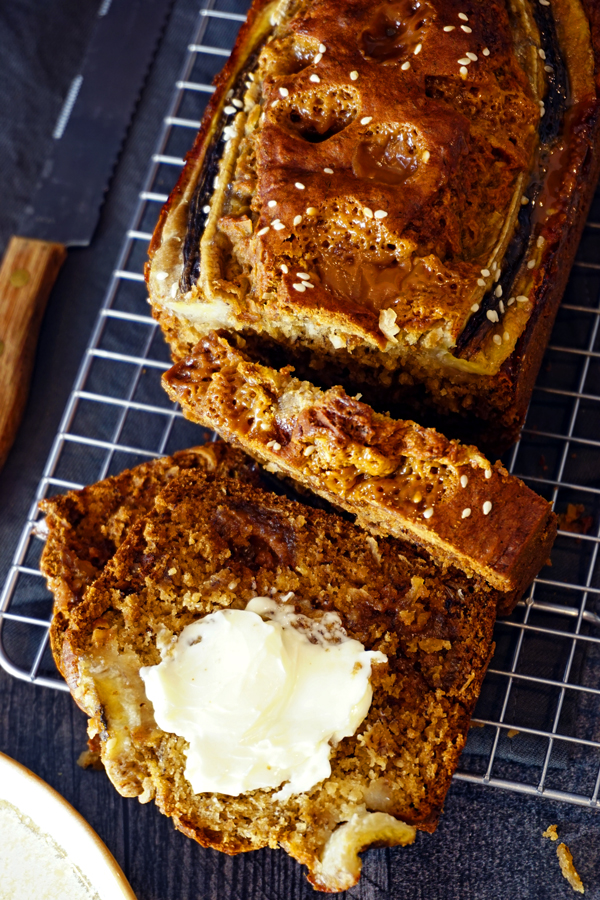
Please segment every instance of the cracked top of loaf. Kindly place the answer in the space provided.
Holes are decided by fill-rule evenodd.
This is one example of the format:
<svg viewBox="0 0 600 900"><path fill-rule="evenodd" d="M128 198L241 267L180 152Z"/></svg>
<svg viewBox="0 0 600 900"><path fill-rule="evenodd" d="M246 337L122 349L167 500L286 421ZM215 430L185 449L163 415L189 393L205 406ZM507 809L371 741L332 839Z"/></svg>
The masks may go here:
<svg viewBox="0 0 600 900"><path fill-rule="evenodd" d="M280 3L255 3L183 175L154 238L149 279L152 300L177 356L211 326L265 332L277 340L396 355L405 348L448 361L465 371L495 371L512 351L534 308L530 296L546 241L531 179L543 182L540 165L557 141L567 106L582 104L595 93L589 26L579 2L569 3L569 14L579 33L578 42L566 40L560 25L565 0L548 8L522 0L345 0L303 0Z"/></svg>

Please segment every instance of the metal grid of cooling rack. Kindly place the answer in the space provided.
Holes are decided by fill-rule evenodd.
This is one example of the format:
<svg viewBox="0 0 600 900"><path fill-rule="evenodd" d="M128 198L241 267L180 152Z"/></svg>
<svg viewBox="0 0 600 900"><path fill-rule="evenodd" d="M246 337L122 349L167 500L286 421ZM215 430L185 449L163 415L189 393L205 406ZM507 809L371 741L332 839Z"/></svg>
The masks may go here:
<svg viewBox="0 0 600 900"><path fill-rule="evenodd" d="M561 517L561 527L551 560L511 617L496 623L496 652L486 677L457 778L600 809L600 616L596 610L600 589L599 531L600 511L600 263L600 197L596 198L535 391L522 437L505 462L510 469L550 500ZM197 31L188 49L168 114L163 119L157 147L101 311L61 423L0 600L0 664L14 676L44 686L67 690L54 667L47 642L52 601L38 567L44 530L37 507L41 498L90 483L149 459L200 442L198 427L186 422L161 389L159 374L169 366L168 351L148 311L142 270L148 242L159 211L177 177L212 88L210 82L230 52L246 4L241 0L238 12L229 11L234 0L208 0L200 11Z"/></svg>

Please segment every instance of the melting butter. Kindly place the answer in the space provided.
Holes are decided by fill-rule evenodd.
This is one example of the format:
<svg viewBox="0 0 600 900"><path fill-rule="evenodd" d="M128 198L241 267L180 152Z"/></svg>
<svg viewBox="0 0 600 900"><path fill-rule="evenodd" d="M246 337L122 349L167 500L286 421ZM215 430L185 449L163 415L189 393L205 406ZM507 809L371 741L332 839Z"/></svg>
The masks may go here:
<svg viewBox="0 0 600 900"><path fill-rule="evenodd" d="M184 738L188 744L185 774L195 793L214 792L235 796L257 789L272 789L284 785L274 797L281 800L308 790L331 774L330 758L332 747L345 737L353 735L368 712L372 699L371 664L388 661L381 652L366 651L361 643L347 636L337 613L325 613L318 621L295 613L293 606L257 596L243 610L227 609L213 613L186 627L172 644L161 649L163 659L158 665L140 669L159 727Z"/></svg>

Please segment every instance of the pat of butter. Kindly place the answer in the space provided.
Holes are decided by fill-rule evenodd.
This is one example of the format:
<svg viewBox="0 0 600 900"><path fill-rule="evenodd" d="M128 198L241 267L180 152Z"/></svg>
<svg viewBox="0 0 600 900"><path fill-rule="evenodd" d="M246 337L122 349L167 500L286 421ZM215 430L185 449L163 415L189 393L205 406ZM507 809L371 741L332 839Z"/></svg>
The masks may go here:
<svg viewBox="0 0 600 900"><path fill-rule="evenodd" d="M214 792L236 796L259 788L270 789L286 784L275 796L280 801L307 790L330 775L330 748L345 737L353 735L367 714L372 700L371 664L388 660L383 653L366 651L361 643L348 637L337 613L325 613L318 621L295 613L293 607L260 596L250 601L245 610L226 609L208 615L183 629L176 642L162 651L164 657L159 665L140 669L159 727L183 737L189 744L185 774L195 793Z"/></svg>

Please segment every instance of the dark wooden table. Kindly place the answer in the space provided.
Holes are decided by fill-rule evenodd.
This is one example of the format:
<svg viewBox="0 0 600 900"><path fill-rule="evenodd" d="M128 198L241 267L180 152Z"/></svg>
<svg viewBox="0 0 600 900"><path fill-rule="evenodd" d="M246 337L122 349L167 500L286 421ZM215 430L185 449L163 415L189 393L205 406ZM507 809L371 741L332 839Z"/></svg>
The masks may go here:
<svg viewBox="0 0 600 900"><path fill-rule="evenodd" d="M90 822L121 864L140 900L285 900L314 896L300 868L281 851L263 851L232 858L199 847L183 836L153 807L119 797L102 772L80 769L76 762L86 743L85 719L67 694L28 684L0 671L0 750L29 767L59 791ZM434 836L420 835L412 848L370 851L365 857L362 882L347 895L364 900L506 900L556 900L573 896L570 888L560 875L554 846L541 835L550 823L558 823L560 836L570 845L589 897L600 900L600 818L590 810L454 782L438 832ZM92 248L71 252L50 301L42 332L31 395L17 443L0 478L0 579L4 579L93 323L141 182L156 133L156 124L165 106L199 7L193 0L178 0L121 158ZM0 7L0 140L3 201L0 207L0 253L12 232L42 163L61 102L78 65L99 0L5 0Z"/></svg>

